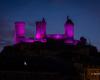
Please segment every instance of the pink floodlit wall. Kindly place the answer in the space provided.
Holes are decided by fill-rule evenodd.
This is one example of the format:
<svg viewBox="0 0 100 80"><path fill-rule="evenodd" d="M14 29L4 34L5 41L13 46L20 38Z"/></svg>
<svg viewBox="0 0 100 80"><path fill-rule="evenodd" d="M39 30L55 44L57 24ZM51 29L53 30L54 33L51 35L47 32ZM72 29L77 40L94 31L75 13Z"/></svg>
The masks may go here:
<svg viewBox="0 0 100 80"><path fill-rule="evenodd" d="M39 39L44 39L46 35L46 23L44 19L41 21L36 22L36 39L41 40Z"/></svg>
<svg viewBox="0 0 100 80"><path fill-rule="evenodd" d="M59 39L64 39L64 34L47 34L47 38Z"/></svg>
<svg viewBox="0 0 100 80"><path fill-rule="evenodd" d="M15 26L16 38L16 43L19 42L20 42L20 40L24 39L25 33L25 22L15 22Z"/></svg>
<svg viewBox="0 0 100 80"><path fill-rule="evenodd" d="M74 25L72 24L65 24L65 34L68 39L73 39L74 37Z"/></svg>
<svg viewBox="0 0 100 80"><path fill-rule="evenodd" d="M74 40L74 45L77 45L79 42L79 40Z"/></svg>
<svg viewBox="0 0 100 80"><path fill-rule="evenodd" d="M64 43L69 44L73 44L75 42L72 40L65 40Z"/></svg>
<svg viewBox="0 0 100 80"><path fill-rule="evenodd" d="M44 18L42 19L41 28L41 33L43 38L45 38L46 34L46 22Z"/></svg>
<svg viewBox="0 0 100 80"><path fill-rule="evenodd" d="M24 42L31 43L35 42L34 39L26 38L24 41Z"/></svg>
<svg viewBox="0 0 100 80"><path fill-rule="evenodd" d="M36 22L36 39L41 39L42 35L41 34L41 22Z"/></svg>

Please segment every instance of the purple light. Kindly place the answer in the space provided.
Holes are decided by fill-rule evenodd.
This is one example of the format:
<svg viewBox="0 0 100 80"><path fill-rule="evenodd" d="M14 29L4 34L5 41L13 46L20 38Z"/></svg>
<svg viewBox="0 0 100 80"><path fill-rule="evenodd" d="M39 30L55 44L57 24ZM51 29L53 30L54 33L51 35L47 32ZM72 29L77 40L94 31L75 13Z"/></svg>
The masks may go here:
<svg viewBox="0 0 100 80"><path fill-rule="evenodd" d="M63 39L64 38L64 34L48 34L47 36L48 38L59 39Z"/></svg>
<svg viewBox="0 0 100 80"><path fill-rule="evenodd" d="M74 44L73 40L65 40L64 42L67 44Z"/></svg>
<svg viewBox="0 0 100 80"><path fill-rule="evenodd" d="M48 41L46 39L42 39L40 40L42 43L46 43Z"/></svg>
<svg viewBox="0 0 100 80"><path fill-rule="evenodd" d="M45 38L46 32L46 23L44 17L42 21L37 21L36 24L36 39L41 39Z"/></svg>
<svg viewBox="0 0 100 80"><path fill-rule="evenodd" d="M54 36L56 39L60 39L62 37L58 34Z"/></svg>
<svg viewBox="0 0 100 80"><path fill-rule="evenodd" d="M19 36L24 36L25 32L25 23L23 22L16 22L15 24L16 30L16 34Z"/></svg>
<svg viewBox="0 0 100 80"><path fill-rule="evenodd" d="M46 22L44 18L42 19L41 28L41 33L43 36L41 37L45 37L46 33Z"/></svg>
<svg viewBox="0 0 100 80"><path fill-rule="evenodd" d="M73 37L74 35L74 29L72 25L70 24L68 24L66 28L68 38L69 37Z"/></svg>
<svg viewBox="0 0 100 80"><path fill-rule="evenodd" d="M42 21L37 21L36 24L36 31L35 40L31 39L28 38L28 39L24 37L25 35L25 22L17 22L15 23L15 27L16 31L15 38L16 42L15 40L16 43L20 42L24 42L22 41L26 42L30 42L30 43L35 41L46 42L46 37L48 38L57 39L66 39L65 42L66 43L74 43L74 24L71 20L72 19L67 18L67 20L65 24L65 34L48 34L46 35L46 22L44 18L43 17ZM76 45L77 43L78 42L75 43Z"/></svg>
<svg viewBox="0 0 100 80"><path fill-rule="evenodd" d="M62 39L63 37L61 35L57 34L53 36L55 37L53 38L58 39Z"/></svg>
<svg viewBox="0 0 100 80"><path fill-rule="evenodd" d="M41 39L41 34L39 33L36 34L36 39Z"/></svg>
<svg viewBox="0 0 100 80"><path fill-rule="evenodd" d="M40 22L36 22L36 39L41 39L41 22L39 21Z"/></svg>
<svg viewBox="0 0 100 80"><path fill-rule="evenodd" d="M21 42L19 41L22 39L19 39L25 36L25 22L15 22L15 29L16 33L15 37L16 35L15 39L15 43Z"/></svg>
<svg viewBox="0 0 100 80"><path fill-rule="evenodd" d="M25 38L25 42L32 43L35 41L32 39L27 38L26 40Z"/></svg>
<svg viewBox="0 0 100 80"><path fill-rule="evenodd" d="M65 34L68 40L69 39L73 39L74 37L74 24L70 18L69 17L68 15L67 17L67 21L65 23Z"/></svg>
<svg viewBox="0 0 100 80"><path fill-rule="evenodd" d="M73 40L74 34L74 28L73 24L65 24L65 34L67 38L72 38Z"/></svg>
<svg viewBox="0 0 100 80"><path fill-rule="evenodd" d="M74 45L77 45L79 42L79 40L74 40Z"/></svg>

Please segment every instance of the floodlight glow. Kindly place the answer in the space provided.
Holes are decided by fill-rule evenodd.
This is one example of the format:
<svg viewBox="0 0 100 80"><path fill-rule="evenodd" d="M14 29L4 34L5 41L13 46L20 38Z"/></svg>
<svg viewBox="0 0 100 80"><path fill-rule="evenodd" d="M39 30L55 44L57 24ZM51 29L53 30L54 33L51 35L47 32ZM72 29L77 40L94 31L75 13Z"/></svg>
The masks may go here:
<svg viewBox="0 0 100 80"><path fill-rule="evenodd" d="M23 22L16 22L15 25L16 30L16 34L19 36L24 36L25 32L25 23Z"/></svg>
<svg viewBox="0 0 100 80"><path fill-rule="evenodd" d="M42 39L46 37L46 23L44 17L42 21L37 21L36 24L36 39Z"/></svg>
<svg viewBox="0 0 100 80"><path fill-rule="evenodd" d="M74 37L74 24L71 19L70 20L68 16L67 18L67 21L65 23L65 35L67 38L68 39L73 39Z"/></svg>
<svg viewBox="0 0 100 80"><path fill-rule="evenodd" d="M73 25L69 24L68 24L65 29L66 29L67 38L68 37L73 37L74 35L74 30Z"/></svg>
<svg viewBox="0 0 100 80"><path fill-rule="evenodd" d="M47 36L48 38L59 39L63 39L64 38L64 34L48 34Z"/></svg>
<svg viewBox="0 0 100 80"><path fill-rule="evenodd" d="M41 24L41 32L43 39L45 37L46 33L46 22L44 18L43 17Z"/></svg>
<svg viewBox="0 0 100 80"><path fill-rule="evenodd" d="M29 43L33 43L35 41L33 39L27 38L26 40L25 38L25 42Z"/></svg>
<svg viewBox="0 0 100 80"><path fill-rule="evenodd" d="M41 22L36 22L36 39L41 39Z"/></svg>
<svg viewBox="0 0 100 80"><path fill-rule="evenodd" d="M74 44L73 40L65 40L64 42L67 44Z"/></svg>
<svg viewBox="0 0 100 80"><path fill-rule="evenodd" d="M79 40L74 40L74 45L77 45L79 42Z"/></svg>
<svg viewBox="0 0 100 80"><path fill-rule="evenodd" d="M36 39L41 39L41 34L39 33L36 34Z"/></svg>
<svg viewBox="0 0 100 80"><path fill-rule="evenodd" d="M15 32L16 30L15 39L15 43L21 42L19 41L21 40L22 42L22 37L26 36L25 35L25 22L22 22L18 21L20 22L15 22ZM21 39L20 40L20 38L21 38Z"/></svg>

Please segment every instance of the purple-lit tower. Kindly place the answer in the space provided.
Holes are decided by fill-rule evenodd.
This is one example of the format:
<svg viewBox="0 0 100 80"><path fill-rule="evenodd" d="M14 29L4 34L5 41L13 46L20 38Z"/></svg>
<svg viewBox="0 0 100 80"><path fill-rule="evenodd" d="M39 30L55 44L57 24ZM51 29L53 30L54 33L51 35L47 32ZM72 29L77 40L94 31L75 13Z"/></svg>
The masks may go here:
<svg viewBox="0 0 100 80"><path fill-rule="evenodd" d="M18 21L20 22L15 22L15 33L16 31L15 38L15 43L20 43L18 42L24 41L25 35L25 22L22 22Z"/></svg>
<svg viewBox="0 0 100 80"><path fill-rule="evenodd" d="M37 21L36 24L36 39L38 39L36 40L41 39L41 21Z"/></svg>
<svg viewBox="0 0 100 80"><path fill-rule="evenodd" d="M42 21L37 21L36 24L36 39L39 40L46 38L46 22L44 18L43 19Z"/></svg>
<svg viewBox="0 0 100 80"><path fill-rule="evenodd" d="M41 35L42 33L42 38L46 38L46 22L44 18L42 20L41 26L42 26L41 30L42 28Z"/></svg>
<svg viewBox="0 0 100 80"><path fill-rule="evenodd" d="M68 43L72 43L74 39L74 24L71 19L70 20L68 16L67 18L67 22L66 20L64 27L65 25L65 36L67 40Z"/></svg>

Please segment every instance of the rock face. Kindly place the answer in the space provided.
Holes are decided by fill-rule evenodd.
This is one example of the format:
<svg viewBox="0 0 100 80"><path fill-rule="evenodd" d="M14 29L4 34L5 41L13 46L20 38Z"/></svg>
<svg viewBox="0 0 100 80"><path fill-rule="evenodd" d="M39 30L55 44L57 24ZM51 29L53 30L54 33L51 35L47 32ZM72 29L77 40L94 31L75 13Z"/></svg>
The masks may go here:
<svg viewBox="0 0 100 80"><path fill-rule="evenodd" d="M62 42L64 41L59 41L49 40L51 41L47 41L47 43L36 42L34 43L21 43L11 46L6 46L3 50L0 55L0 78L6 80L42 80L82 80L81 75L84 71L84 66L91 65L95 65L99 66L100 65L99 63L95 63L95 61L99 61L99 55L95 47L88 45L67 45Z"/></svg>

